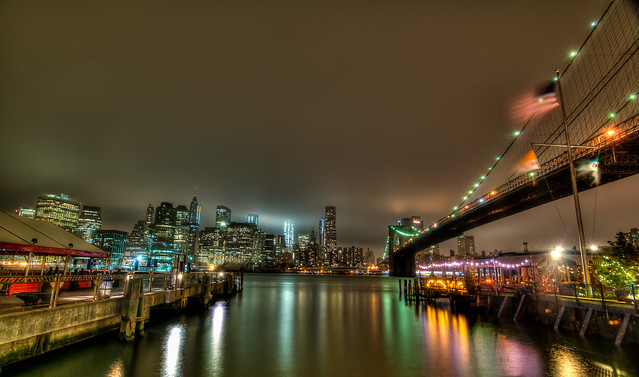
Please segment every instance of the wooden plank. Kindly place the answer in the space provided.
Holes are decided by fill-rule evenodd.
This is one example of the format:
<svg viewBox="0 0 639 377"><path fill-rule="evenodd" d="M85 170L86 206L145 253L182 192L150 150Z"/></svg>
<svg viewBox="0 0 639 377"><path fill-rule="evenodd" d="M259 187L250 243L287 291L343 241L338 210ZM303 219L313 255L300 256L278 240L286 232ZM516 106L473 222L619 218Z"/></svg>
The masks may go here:
<svg viewBox="0 0 639 377"><path fill-rule="evenodd" d="M553 327L554 330L558 330L561 319L564 313L566 307L565 306L561 306L556 319L555 323Z"/></svg>
<svg viewBox="0 0 639 377"><path fill-rule="evenodd" d="M580 331L580 336L585 336L586 332L594 310L593 308L589 308L586 313L586 315Z"/></svg>

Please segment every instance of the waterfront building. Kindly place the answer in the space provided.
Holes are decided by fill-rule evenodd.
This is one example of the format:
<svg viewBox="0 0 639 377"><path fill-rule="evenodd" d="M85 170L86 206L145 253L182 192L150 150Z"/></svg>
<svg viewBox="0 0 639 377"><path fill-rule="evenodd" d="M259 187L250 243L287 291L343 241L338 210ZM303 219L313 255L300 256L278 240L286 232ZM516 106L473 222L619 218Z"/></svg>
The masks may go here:
<svg viewBox="0 0 639 377"><path fill-rule="evenodd" d="M294 226L294 224L292 220L286 220L284 224L285 248L286 247L287 252L292 253L293 251L293 247L295 243Z"/></svg>
<svg viewBox="0 0 639 377"><path fill-rule="evenodd" d="M94 242L93 241L93 234L96 230L100 230L102 225L101 214L101 208L92 206L83 206L79 216L78 223L77 227L74 229L73 233L79 237L90 243Z"/></svg>
<svg viewBox="0 0 639 377"><path fill-rule="evenodd" d="M216 266L224 263L224 239L222 229L215 227L208 227L200 232L199 242L199 246L196 260L199 264Z"/></svg>
<svg viewBox="0 0 639 377"><path fill-rule="evenodd" d="M256 226L254 224L242 223L231 223L225 228L224 241L224 251L225 261L231 263L243 264L252 263L255 243L255 234L257 230Z"/></svg>
<svg viewBox="0 0 639 377"><path fill-rule="evenodd" d="M224 249L222 233L220 228L212 227L207 227L200 232L199 242L199 246L196 261L201 264L208 265L212 265L216 266L224 263L224 258L223 249Z"/></svg>
<svg viewBox="0 0 639 377"><path fill-rule="evenodd" d="M97 247L108 253L110 261L109 266L112 268L117 268L122 266L123 262L124 249L128 238L128 233L123 231L108 229L95 230L93 234L93 244Z"/></svg>
<svg viewBox="0 0 639 377"><path fill-rule="evenodd" d="M225 206L217 206L216 211L216 227L223 227L228 226L231 222L231 209Z"/></svg>
<svg viewBox="0 0 639 377"><path fill-rule="evenodd" d="M16 211L19 216L35 219L36 211L37 210L33 209L24 208L21 207Z"/></svg>
<svg viewBox="0 0 639 377"><path fill-rule="evenodd" d="M457 238L457 243L458 255L463 256L467 256L472 257L476 255L475 250L475 245L474 236L470 235L462 235Z"/></svg>
<svg viewBox="0 0 639 377"><path fill-rule="evenodd" d="M252 224L253 224L257 227L258 226L259 216L260 215L256 214L249 213L247 216L247 223Z"/></svg>
<svg viewBox="0 0 639 377"><path fill-rule="evenodd" d="M77 227L80 210L80 203L71 199L66 195L62 194L58 195L48 194L50 195L41 196L37 199L35 219L38 220L50 222L59 226L70 232Z"/></svg>

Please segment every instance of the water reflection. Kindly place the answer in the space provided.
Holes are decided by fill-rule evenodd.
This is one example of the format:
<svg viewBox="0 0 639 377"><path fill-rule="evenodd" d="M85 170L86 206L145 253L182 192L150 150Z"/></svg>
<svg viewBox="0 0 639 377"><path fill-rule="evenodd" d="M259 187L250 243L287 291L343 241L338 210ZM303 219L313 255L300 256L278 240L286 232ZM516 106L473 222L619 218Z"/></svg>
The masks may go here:
<svg viewBox="0 0 639 377"><path fill-rule="evenodd" d="M123 377L124 375L124 368L122 360L118 358L118 359L114 360L110 366L108 371L107 372L106 377Z"/></svg>
<svg viewBox="0 0 639 377"><path fill-rule="evenodd" d="M180 368L181 360L182 345L184 333L184 329L182 325L176 325L168 328L166 339L163 348L163 376L171 377L181 376Z"/></svg>
<svg viewBox="0 0 639 377"><path fill-rule="evenodd" d="M126 376L185 376L394 376L512 376L637 375L635 348L616 349L607 340L583 342L559 335L540 326L515 324L510 320L483 322L433 306L409 305L397 299L397 280L392 278L370 278L284 275L246 275L244 292L226 302L218 302L205 313L176 316L146 326L145 336L134 344L123 344L111 337L73 346L44 361L23 364L18 372L3 368L3 376L49 376L51 370L58 371L60 376L74 375L79 369L91 376L119 377Z"/></svg>
<svg viewBox="0 0 639 377"><path fill-rule="evenodd" d="M211 318L212 324L210 334L211 332L211 347L209 365L213 376L222 375L223 370L222 365L222 359L224 350L222 341L223 339L223 334L225 310L226 302L217 302L214 306L211 312Z"/></svg>

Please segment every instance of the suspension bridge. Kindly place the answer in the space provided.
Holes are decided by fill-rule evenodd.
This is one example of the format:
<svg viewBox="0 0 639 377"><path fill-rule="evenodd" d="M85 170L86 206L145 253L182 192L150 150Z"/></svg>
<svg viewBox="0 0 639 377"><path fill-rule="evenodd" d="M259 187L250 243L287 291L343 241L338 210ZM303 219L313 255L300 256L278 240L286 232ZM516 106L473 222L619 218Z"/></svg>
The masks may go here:
<svg viewBox="0 0 639 377"><path fill-rule="evenodd" d="M542 116L538 115L528 119L515 134L511 143L479 180L470 187L460 203L452 207L452 211L422 230L412 227L389 227L386 252L392 276L415 276L415 254L431 246L458 236L471 229L573 194L570 170L571 160L574 166L591 166L577 175L576 185L579 192L639 173L639 6L637 0L612 1L600 18L591 24L591 30L579 49L570 53L570 59L554 78L557 85L561 85L563 95L560 99L563 109L557 108ZM532 169L522 169L522 163L533 149L537 160Z"/></svg>

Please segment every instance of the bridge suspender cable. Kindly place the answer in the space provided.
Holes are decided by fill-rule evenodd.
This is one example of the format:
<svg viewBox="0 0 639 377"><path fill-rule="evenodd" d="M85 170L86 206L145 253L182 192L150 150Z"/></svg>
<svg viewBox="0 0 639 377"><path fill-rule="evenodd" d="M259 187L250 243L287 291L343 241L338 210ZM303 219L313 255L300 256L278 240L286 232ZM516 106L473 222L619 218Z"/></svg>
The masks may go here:
<svg viewBox="0 0 639 377"><path fill-rule="evenodd" d="M583 222L579 199L577 183L572 151L569 135L564 102L561 84L559 69L556 69L557 85L560 105L563 119L565 136L570 172L570 176L573 194L578 229L579 237L579 245L582 267L583 281L586 286L586 293L589 298L590 296L590 279L586 251L585 238L583 228Z"/></svg>

